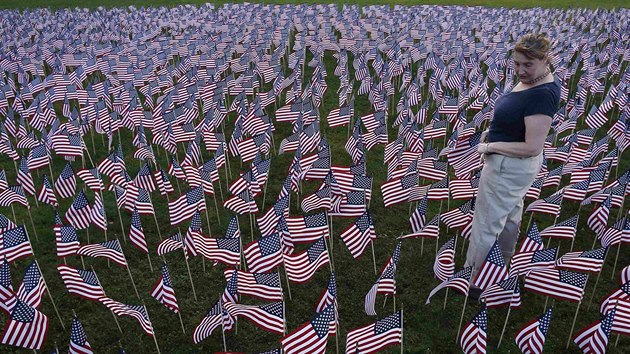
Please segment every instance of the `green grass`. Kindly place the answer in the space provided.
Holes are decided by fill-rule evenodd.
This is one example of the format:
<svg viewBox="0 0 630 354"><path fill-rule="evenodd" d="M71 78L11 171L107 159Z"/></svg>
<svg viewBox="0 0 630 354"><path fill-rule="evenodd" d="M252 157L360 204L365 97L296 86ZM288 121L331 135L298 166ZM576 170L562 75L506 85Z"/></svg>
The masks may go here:
<svg viewBox="0 0 630 354"><path fill-rule="evenodd" d="M199 257L192 259L190 264L198 300L194 300L182 253L168 254L166 258L182 314L186 334L182 333L178 317L149 296L150 289L159 276L160 258L151 253L152 271L145 255L128 243L122 245L140 295L147 307L156 331L156 338L163 353L204 353L223 350L220 330L198 345L193 345L191 339L193 329L221 294L225 285L222 266L214 267L208 262L204 265ZM41 310L51 318L48 340L43 352L50 352L56 344L62 352L67 349L72 311L76 311L96 352L113 352L120 343L130 354L154 351L153 339L144 335L136 321L126 317L117 319L124 333L119 332L110 314L103 305L68 294L56 270L57 260L53 231L53 210L50 206L31 207L33 220L38 236L37 240L26 209L16 205L17 223L27 224L36 255L66 328L62 329L49 299L44 299ZM439 283L433 277L432 268L436 240L408 240L403 243L397 278L398 294L395 301L396 308L405 308L404 350L410 353L427 352L460 352L455 340L464 298L449 291L448 302L443 310L444 291L436 295L430 305L424 305L427 294ZM334 353L337 339L342 352L345 347L345 336L348 331L375 321L363 311L363 298L376 279L370 249L358 260L353 259L338 236L353 220L334 218L333 260L337 275L340 327L338 338L329 339L327 352ZM379 269L391 255L399 235L409 232L409 206L405 204L384 208L379 186L385 181L386 171L382 165L383 145L368 152L368 173L375 178L371 210L378 236L374 246L376 265ZM523 307L512 311L500 350L496 350L507 309L493 309L489 311L488 347L490 352L519 352L512 340L515 331L528 321L543 313L545 297L523 291ZM616 247L609 255L596 290L594 275L589 281L574 332L598 318L598 301L618 286L617 277L621 267L630 263L630 253L622 249L615 274L612 272ZM307 284L290 284L292 300L286 299L287 328L290 332L312 317L317 299L325 288L330 270L323 268ZM340 81L332 74L336 63L330 52L326 53L325 62L328 73L328 88L321 110L322 130L331 145L333 165L349 165L351 161L343 146L348 135L345 127L329 129L325 117L337 104L336 91ZM140 304L125 269L102 260L84 257L85 267L93 266L110 298L129 304ZM263 351L278 347L279 335L267 333L241 318L237 330L226 333L227 350L248 352ZM564 352L577 304L558 301L545 348L549 352ZM152 197L158 221L149 216L141 216L150 251L155 249L160 239L157 231L158 223L163 238L178 229L169 225L166 200L154 192ZM276 198L293 154L273 155L265 208ZM124 230L120 226L112 193L104 192L109 224L108 238L122 238L128 231L130 218L127 212L122 213ZM224 233L231 214L221 207L217 218L213 198L207 197L208 213L214 238ZM592 207L584 207L582 211L574 250L590 250L594 235L585 224ZM140 166L132 157L131 133L124 132L114 140L121 139L129 173L133 177ZM84 139L95 164L106 156L106 147L99 136ZM31 258L17 262L11 269L14 287L18 286L24 270L30 262ZM248 216L239 217L244 244L260 234L256 231L252 234ZM449 210L459 205L462 201L451 201L442 205L432 201L428 219L438 212ZM292 131L289 123L276 123L275 146ZM383 297L379 295L377 309L379 316L390 314L395 308L391 298L383 305ZM366 96L357 97L355 117L368 113L370 109ZM16 181L13 165L3 154L0 160L10 182ZM622 336L617 347L609 346L610 353L630 352L630 341ZM566 202L559 221L577 213L576 203ZM232 158L230 181L247 168ZM480 306L469 302L466 307L464 322L469 321ZM103 233L92 227L89 232L90 243L106 239ZM535 220L541 229L554 223L549 217L536 215ZM318 186L319 182L304 182L302 198ZM443 244L455 232L442 227L439 244ZM620 173L630 167L630 158L626 152L618 168ZM64 161L55 156L53 168L56 176L61 171ZM457 269L463 265L462 244L459 240L457 252ZM292 194L291 215L298 215L297 195ZM561 254L568 251L570 243L553 241L552 246L559 245ZM33 174L36 186L40 186L45 168ZM82 267L81 259L70 257L66 260L71 266ZM235 117L232 113L228 118L226 136L230 135ZM61 200L60 211L65 212L72 200ZM167 166L165 154L160 150L159 165ZM226 189L226 175L220 171L223 194ZM88 233L79 231L82 243L87 243ZM25 352L0 345L0 351ZM242 303L259 304L263 302L242 298ZM3 208L0 212L11 217L11 208ZM202 226L208 234L205 218L202 214ZM170 179L176 189L175 196L179 195L175 179ZM600 138L606 131L604 126L598 133ZM543 196L551 194L553 190L543 190ZM262 198L257 198L258 206L262 210ZM203 151L204 161L212 155ZM77 171L82 161L72 164ZM399 352L401 348L395 347L388 352ZM568 184L568 176L564 176L563 185ZM93 192L88 192L88 198L93 201ZM179 182L183 190L187 188L184 182ZM306 78L313 70L307 67ZM599 102L603 98L599 95L594 98ZM395 130L390 129L390 141ZM86 156L86 166L92 166ZM29 204L36 205L32 196ZM594 302L589 308L592 293ZM439 138L436 146L443 146ZM569 351L576 352L574 344Z"/></svg>
<svg viewBox="0 0 630 354"><path fill-rule="evenodd" d="M282 4L316 4L320 3L355 4L362 6L383 4L412 6L421 4L436 5L452 5L527 8L535 7L556 8L603 8L607 9L624 7L628 7L628 2L624 0L594 0L590 1L574 0L548 0L544 1L524 0L468 0L464 1L442 0L426 0L422 1L408 0L397 0L384 2L376 0L348 1L327 1L305 0L301 1L281 0L279 1L267 1L263 3ZM82 7L95 8L101 6L108 8L133 5L137 7L160 6L174 6L182 4L194 4L201 5L205 3L213 3L217 6L227 3L236 3L231 1L175 0L155 0L151 1L131 0L90 0L86 1L72 0L52 0L48 1L34 0L5 0L0 3L0 8L16 8L21 9L43 7L48 7L52 9Z"/></svg>

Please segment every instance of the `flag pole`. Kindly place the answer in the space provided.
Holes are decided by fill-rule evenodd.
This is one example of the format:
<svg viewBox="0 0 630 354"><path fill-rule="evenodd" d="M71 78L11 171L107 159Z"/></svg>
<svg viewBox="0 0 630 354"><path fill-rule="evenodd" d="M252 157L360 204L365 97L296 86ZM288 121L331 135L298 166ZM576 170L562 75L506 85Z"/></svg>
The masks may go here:
<svg viewBox="0 0 630 354"><path fill-rule="evenodd" d="M183 246L182 248L184 255L185 262L189 276L190 281L193 294L195 301L197 301L197 297L196 293L192 276L186 252L185 246L181 245ZM181 236L181 231L180 234Z"/></svg>
<svg viewBox="0 0 630 354"><path fill-rule="evenodd" d="M467 303L468 295L468 291L464 300L464 303L461 314L458 328L456 338L455 343L458 343L460 335L461 328L463 321L465 311Z"/></svg>
<svg viewBox="0 0 630 354"><path fill-rule="evenodd" d="M403 313L404 307L402 303L401 304L401 311L400 309L401 317L401 354L405 353L404 352L403 348L404 334L404 318Z"/></svg>
<svg viewBox="0 0 630 354"><path fill-rule="evenodd" d="M500 337L497 345L497 349L500 347L505 331L511 311L512 305L511 307L511 303L508 308L508 310L504 323Z"/></svg>
<svg viewBox="0 0 630 354"><path fill-rule="evenodd" d="M374 242L375 241L371 240L371 247L372 253L373 263L375 274L376 275L378 275L377 264L376 266L375 255Z"/></svg>
<svg viewBox="0 0 630 354"><path fill-rule="evenodd" d="M618 260L621 244L621 242L619 242L616 254L615 261L613 267L613 269L611 279L614 279L615 275L616 268Z"/></svg>
<svg viewBox="0 0 630 354"><path fill-rule="evenodd" d="M219 298L219 302L221 313L221 319L222 335L224 350L226 352L227 352L227 348L225 334L225 329L224 320L223 307L222 303L221 298Z"/></svg>
<svg viewBox="0 0 630 354"><path fill-rule="evenodd" d="M592 306L592 301L594 297L598 284L601 274L603 271L603 267L607 257L608 253L608 249L605 250L605 251L602 267L598 273L594 287L590 298L589 303L587 310L590 310L591 304Z"/></svg>
<svg viewBox="0 0 630 354"><path fill-rule="evenodd" d="M37 267L40 274L40 276L46 288L46 292L51 301L52 304L56 314L59 320L63 330L65 331L65 327L56 305L52 297L51 293L43 275L41 268L38 263L37 259L35 259L35 263ZM29 242L30 244L30 239Z"/></svg>
<svg viewBox="0 0 630 354"><path fill-rule="evenodd" d="M120 208L117 207L116 209L118 213L119 220L121 228L121 233L123 236L123 238L126 245L127 242L124 225L121 215Z"/></svg>
<svg viewBox="0 0 630 354"><path fill-rule="evenodd" d="M153 329L153 325L150 319L149 315L148 310L143 300L142 303L142 304L145 310L146 315L149 322L150 323L153 330L153 335L152 335L154 342L156 346L157 352L159 354L161 353L160 350L155 333L155 330Z"/></svg>
<svg viewBox="0 0 630 354"><path fill-rule="evenodd" d="M567 342L566 347L567 350L570 346L572 335L577 317L581 303L583 302L581 301L580 301L577 306L573 321Z"/></svg>
<svg viewBox="0 0 630 354"><path fill-rule="evenodd" d="M32 214L30 210L30 206L27 206L27 211L28 209L29 216L33 229L33 231L35 235L37 241L39 241L38 236L33 219Z"/></svg>
<svg viewBox="0 0 630 354"><path fill-rule="evenodd" d="M130 270L129 263L126 258L126 257L123 252L122 254L126 264L128 265L124 268L126 268L131 281L138 299L141 299L138 292L135 282L132 276L132 274Z"/></svg>

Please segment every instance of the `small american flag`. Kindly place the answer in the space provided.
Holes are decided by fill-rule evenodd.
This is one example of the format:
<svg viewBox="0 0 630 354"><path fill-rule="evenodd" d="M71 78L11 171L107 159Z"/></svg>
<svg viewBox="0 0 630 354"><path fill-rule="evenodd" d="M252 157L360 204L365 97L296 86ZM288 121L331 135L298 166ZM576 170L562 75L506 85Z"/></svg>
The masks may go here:
<svg viewBox="0 0 630 354"><path fill-rule="evenodd" d="M59 265L57 269L69 293L80 296L88 300L99 301L101 297L105 297L105 293L94 272L89 270L76 269L66 265Z"/></svg>
<svg viewBox="0 0 630 354"><path fill-rule="evenodd" d="M291 238L294 242L311 242L319 240L322 237L329 237L329 232L327 216L325 212L319 212L319 213L301 216L291 217L286 218L286 222L288 227Z"/></svg>
<svg viewBox="0 0 630 354"><path fill-rule="evenodd" d="M8 262L12 262L19 259L33 255L33 253L26 228L22 225L8 230L0 234L0 243L2 246L0 249L0 257L5 257Z"/></svg>
<svg viewBox="0 0 630 354"><path fill-rule="evenodd" d="M455 268L455 244L457 235L455 235L440 248L436 256L433 266L433 270L436 278L441 281L444 281L453 276Z"/></svg>
<svg viewBox="0 0 630 354"><path fill-rule="evenodd" d="M575 302L581 301L584 294L584 288L588 279L588 275L580 273L569 271L553 269L545 269L541 270L535 270L529 273L525 278L524 289L547 296L553 297L560 300L565 300Z"/></svg>
<svg viewBox="0 0 630 354"><path fill-rule="evenodd" d="M318 241L309 246L307 250L298 254L284 254L285 269L289 280L298 283L303 283L310 280L317 270L329 263L328 253L325 241L323 237L320 237Z"/></svg>
<svg viewBox="0 0 630 354"><path fill-rule="evenodd" d="M396 296L396 280L395 280L397 268L397 264L400 257L400 253L402 242L399 240L392 255L386 264L384 265L378 278L365 297L364 306L365 313L372 316L376 316L375 303L377 294L382 294Z"/></svg>
<svg viewBox="0 0 630 354"><path fill-rule="evenodd" d="M233 327L234 323L233 319L223 307L221 302L219 299L207 313L193 332L193 341L196 345L206 338L210 336L217 327L221 326L223 331L229 330Z"/></svg>
<svg viewBox="0 0 630 354"><path fill-rule="evenodd" d="M135 318L139 323L146 334L150 336L154 336L153 326L150 320L145 305L130 305L124 304L106 297L104 297L99 300L111 311L118 316L129 316Z"/></svg>
<svg viewBox="0 0 630 354"><path fill-rule="evenodd" d="M51 205L55 207L59 206L58 202L51 184L46 175L43 175L43 182L40 191L37 196L37 199L43 203Z"/></svg>
<svg viewBox="0 0 630 354"><path fill-rule="evenodd" d="M328 336L330 332L330 322L335 319L335 313L334 304L330 304L322 311L316 314L311 321L304 324L294 331L284 337L280 341L282 346L286 354L298 354L307 352L314 354L325 354Z"/></svg>
<svg viewBox="0 0 630 354"><path fill-rule="evenodd" d="M151 296L161 303L166 307L176 313L179 313L179 308L175 294L172 284L169 272L165 261L163 261L161 268L161 275L157 281L154 285L151 291Z"/></svg>
<svg viewBox="0 0 630 354"><path fill-rule="evenodd" d="M531 270L541 269L554 268L555 261L557 256L558 248L556 248L536 250L537 251L523 252L517 253L512 257L511 261L509 274L514 275L518 274L523 275L527 275Z"/></svg>
<svg viewBox="0 0 630 354"><path fill-rule="evenodd" d="M129 235L130 242L144 253L148 253L148 249L140 217L136 208L134 208L131 217L131 222L130 226Z"/></svg>
<svg viewBox="0 0 630 354"><path fill-rule="evenodd" d="M561 257L556 262L556 268L580 272L586 272L599 273L602 269L607 251L607 247L596 249L581 252L581 251L567 253Z"/></svg>
<svg viewBox="0 0 630 354"><path fill-rule="evenodd" d="M281 301L283 296L280 280L280 275L278 272L264 273L255 273L238 270L236 270L236 274L237 292L241 295L247 295L270 301ZM234 269L224 269L224 276L228 282L234 274Z"/></svg>
<svg viewBox="0 0 630 354"><path fill-rule="evenodd" d="M93 353L93 351L90 344L87 340L87 336L78 318L79 317L74 316L72 321L70 339L69 350L69 354L89 354Z"/></svg>
<svg viewBox="0 0 630 354"><path fill-rule="evenodd" d="M269 271L275 268L281 264L283 259L282 255L281 238L279 233L275 233L260 238L245 246L243 254L249 270L255 273L261 273Z"/></svg>
<svg viewBox="0 0 630 354"><path fill-rule="evenodd" d="M539 236L549 238L574 239L577 231L577 226L579 218L579 214L574 216L546 228L540 232Z"/></svg>
<svg viewBox="0 0 630 354"><path fill-rule="evenodd" d="M606 349L612 330L616 314L616 308L609 310L601 320L596 321L580 331L574 336L574 341L584 353L606 353Z"/></svg>
<svg viewBox="0 0 630 354"><path fill-rule="evenodd" d="M206 211L206 205L202 187L200 186L192 189L184 195L173 201L168 204L169 213L171 225L177 225L182 222L191 218L196 211Z"/></svg>
<svg viewBox="0 0 630 354"><path fill-rule="evenodd" d="M487 310L485 304L480 311L464 328L461 335L460 344L465 354L486 353L487 328Z"/></svg>
<svg viewBox="0 0 630 354"><path fill-rule="evenodd" d="M114 240L105 241L100 243L85 245L80 247L77 251L77 255L81 255L93 257L102 257L107 258L124 267L128 266L120 244L118 240L114 238Z"/></svg>
<svg viewBox="0 0 630 354"><path fill-rule="evenodd" d="M507 278L508 274L507 268L502 254L497 241L495 242L489 251L487 256L484 262L477 271L477 274L473 280L473 284L482 289L485 289L494 284Z"/></svg>
<svg viewBox="0 0 630 354"><path fill-rule="evenodd" d="M344 242L355 259L360 257L371 242L376 239L376 234L370 213L366 210L364 214L361 216L340 235L341 238Z"/></svg>
<svg viewBox="0 0 630 354"><path fill-rule="evenodd" d="M526 236L519 248L517 253L528 252L545 249L544 248L543 242L541 237L536 223L532 220L532 225L528 231Z"/></svg>
<svg viewBox="0 0 630 354"><path fill-rule="evenodd" d="M481 293L480 298L486 305L488 308L492 308L507 305L511 307L519 307L521 304L521 297L518 276L514 275L504 280L494 284Z"/></svg>
<svg viewBox="0 0 630 354"><path fill-rule="evenodd" d="M520 329L515 336L515 340L518 347L523 353L542 354L551 319L553 312L553 307L549 307L543 315L533 320Z"/></svg>
<svg viewBox="0 0 630 354"><path fill-rule="evenodd" d="M66 220L73 226L78 229L85 229L89 227L92 218L91 213L91 208L88 201L86 196L83 190L80 190L75 199L70 207L67 211L65 215Z"/></svg>
<svg viewBox="0 0 630 354"><path fill-rule="evenodd" d="M21 348L39 350L45 342L49 324L48 318L42 313L36 309L29 306L22 301L18 300L12 311L8 322L4 329L1 341L2 344L16 346Z"/></svg>
<svg viewBox="0 0 630 354"><path fill-rule="evenodd" d="M430 303L430 298L434 295L439 291L444 288L451 288L467 296L470 283L472 272L472 265L464 268L447 279L440 284L431 291L427 299L426 304Z"/></svg>
<svg viewBox="0 0 630 354"><path fill-rule="evenodd" d="M41 303L43 295L47 288L39 267L34 260L27 268L24 275L22 283L16 293L17 299L34 308L38 308Z"/></svg>
<svg viewBox="0 0 630 354"><path fill-rule="evenodd" d="M242 316L252 321L257 326L265 330L280 334L284 334L285 325L284 302L276 302L268 304L256 306L257 305L244 305L231 302L227 302L223 304L228 313L233 317Z"/></svg>
<svg viewBox="0 0 630 354"><path fill-rule="evenodd" d="M69 198L74 196L76 187L76 177L69 161L64 167L62 171L56 181L54 186L56 190L61 198Z"/></svg>
<svg viewBox="0 0 630 354"><path fill-rule="evenodd" d="M12 284L10 272L10 265L5 258L0 266L0 310L4 311L9 315L15 305L17 298L15 297L14 290Z"/></svg>
<svg viewBox="0 0 630 354"><path fill-rule="evenodd" d="M346 353L371 353L379 351L388 346L402 344L403 324L402 310L397 312L372 324L349 331L347 335L346 344Z"/></svg>

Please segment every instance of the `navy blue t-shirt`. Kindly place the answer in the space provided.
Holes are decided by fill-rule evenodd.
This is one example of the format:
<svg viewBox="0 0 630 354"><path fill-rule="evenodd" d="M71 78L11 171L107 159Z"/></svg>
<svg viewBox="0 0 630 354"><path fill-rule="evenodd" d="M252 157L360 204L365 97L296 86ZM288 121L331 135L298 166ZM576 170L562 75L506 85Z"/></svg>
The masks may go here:
<svg viewBox="0 0 630 354"><path fill-rule="evenodd" d="M525 128L524 117L538 114L542 114L553 117L558 110L560 95L560 86L556 81L548 83L542 84L529 89L505 94L496 100L494 110L494 116L490 124L488 139L489 142L525 142Z"/></svg>

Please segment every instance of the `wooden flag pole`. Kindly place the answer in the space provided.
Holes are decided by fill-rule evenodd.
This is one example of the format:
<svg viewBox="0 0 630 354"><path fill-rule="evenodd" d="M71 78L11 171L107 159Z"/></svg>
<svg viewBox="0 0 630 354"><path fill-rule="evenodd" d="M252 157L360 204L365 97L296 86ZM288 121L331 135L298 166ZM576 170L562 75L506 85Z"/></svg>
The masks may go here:
<svg viewBox="0 0 630 354"><path fill-rule="evenodd" d="M467 303L468 296L468 292L464 300L464 303L461 314L458 328L456 338L455 343L458 343L460 335L461 328L463 321L465 311Z"/></svg>
<svg viewBox="0 0 630 354"><path fill-rule="evenodd" d="M155 344L156 345L157 353L160 354L160 350L155 333L155 330L153 330L153 334L152 336ZM148 310L143 300L142 303L142 304L145 310L146 315L148 320L151 325L152 329L153 329L153 325L150 319L149 315Z"/></svg>
<svg viewBox="0 0 630 354"><path fill-rule="evenodd" d="M401 311L400 309L401 315L401 354L405 353L404 352L403 348L404 332L404 318L403 313L404 307L402 303L401 304Z"/></svg>
<svg viewBox="0 0 630 354"><path fill-rule="evenodd" d="M117 206L117 211L121 228L121 232L123 236L123 239L126 245L127 241L126 236L125 229L121 214L120 210Z"/></svg>
<svg viewBox="0 0 630 354"><path fill-rule="evenodd" d="M128 265L124 268L126 268L131 281L138 299L141 299L138 292L135 282L132 276L132 274L130 270L129 263L126 258L126 257L123 252L122 254L126 264Z"/></svg>
<svg viewBox="0 0 630 354"><path fill-rule="evenodd" d="M592 301L594 297L598 284L601 274L603 271L603 267L606 261L608 253L608 249L606 249L603 261L602 268L598 273L596 280L589 302L587 310L590 310L591 304L592 306Z"/></svg>
<svg viewBox="0 0 630 354"><path fill-rule="evenodd" d="M251 240L253 243L254 239L254 227L253 218L253 214L249 213L248 216L249 214L250 232L251 230L250 236L251 234ZM241 250L242 252L242 248L241 246Z"/></svg>
<svg viewBox="0 0 630 354"><path fill-rule="evenodd" d="M38 262L35 258L35 263L37 267L40 274L40 276L46 288L46 292L51 301L52 304L56 314L60 322L62 328L65 332L65 327L63 323L63 321L60 315L56 305L52 297L52 295L46 282ZM30 244L30 239L29 242Z"/></svg>
<svg viewBox="0 0 630 354"><path fill-rule="evenodd" d="M378 275L378 272L375 257L374 241L373 240L369 243L371 243L371 247L372 253L373 263L375 274L376 275Z"/></svg>
<svg viewBox="0 0 630 354"><path fill-rule="evenodd" d="M580 301L577 306L574 317L570 332L569 331L569 336L567 341L566 348L567 349L569 348L571 341L572 335L577 317L582 301Z"/></svg>
<svg viewBox="0 0 630 354"><path fill-rule="evenodd" d="M500 347L505 331L511 311L512 305L511 307L511 303L508 308L508 310L504 323L500 337L497 345L497 349Z"/></svg>
<svg viewBox="0 0 630 354"><path fill-rule="evenodd" d="M187 268L187 272L188 272L191 285L191 287L195 301L197 301L197 297L196 293L192 276L185 248L184 246L182 249L184 253L184 257L186 266ZM181 231L180 234L181 236Z"/></svg>
<svg viewBox="0 0 630 354"><path fill-rule="evenodd" d="M33 228L33 231L37 241L39 241L38 236L33 219L32 214L30 210L30 207L27 207L27 208L29 215L30 220Z"/></svg>
<svg viewBox="0 0 630 354"><path fill-rule="evenodd" d="M221 319L222 335L224 350L226 352L227 352L227 348L225 335L224 316L223 311L223 307L221 299L219 299L219 301L221 312Z"/></svg>
<svg viewBox="0 0 630 354"><path fill-rule="evenodd" d="M217 194L213 193L213 196L215 207L217 217L217 221L220 226L221 224L221 220L219 212L217 200L216 195Z"/></svg>
<svg viewBox="0 0 630 354"><path fill-rule="evenodd" d="M328 247L328 242L326 241L326 237L322 235L322 237L324 241L327 253L329 254L329 265L332 273L333 271L334 273L334 266L332 257L330 254L329 245Z"/></svg>
<svg viewBox="0 0 630 354"><path fill-rule="evenodd" d="M618 260L621 244L621 242L619 242L616 254L615 261L613 267L613 269L611 279L614 279L615 275L616 268Z"/></svg>
<svg viewBox="0 0 630 354"><path fill-rule="evenodd" d="M160 240L163 240L162 234L161 233L160 228L155 211L153 213L154 220L156 225L156 227Z"/></svg>

